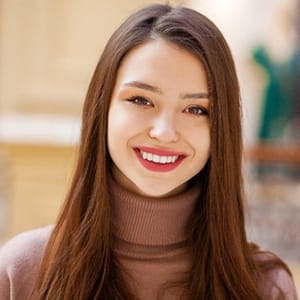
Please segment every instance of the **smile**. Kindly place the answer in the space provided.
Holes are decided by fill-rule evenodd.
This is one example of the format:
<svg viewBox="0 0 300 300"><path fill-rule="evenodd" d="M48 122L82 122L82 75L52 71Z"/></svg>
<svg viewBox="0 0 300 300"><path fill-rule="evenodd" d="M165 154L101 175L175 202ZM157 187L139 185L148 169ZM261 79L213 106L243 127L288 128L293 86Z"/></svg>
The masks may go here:
<svg viewBox="0 0 300 300"><path fill-rule="evenodd" d="M144 160L152 161L153 162L163 164L169 163L173 163L177 160L179 156L162 156L155 154L150 153L140 150L140 152Z"/></svg>
<svg viewBox="0 0 300 300"><path fill-rule="evenodd" d="M178 167L181 163L187 156L184 152L177 152L164 150L148 147L139 147L134 149L138 159L142 166L148 170L156 172L168 172L173 170Z"/></svg>

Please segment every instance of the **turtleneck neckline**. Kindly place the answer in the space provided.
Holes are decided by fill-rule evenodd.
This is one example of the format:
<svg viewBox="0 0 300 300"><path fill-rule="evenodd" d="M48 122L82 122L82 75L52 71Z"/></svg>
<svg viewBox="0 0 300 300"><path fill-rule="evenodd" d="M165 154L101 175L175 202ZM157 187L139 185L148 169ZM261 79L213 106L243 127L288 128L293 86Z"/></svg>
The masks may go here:
<svg viewBox="0 0 300 300"><path fill-rule="evenodd" d="M112 179L110 182L111 198L113 233L116 238L130 244L145 246L169 246L186 241L188 233L187 230L187 224L192 215L197 199L200 194L200 187L195 185L177 195L160 198L149 197L140 195L127 190Z"/></svg>

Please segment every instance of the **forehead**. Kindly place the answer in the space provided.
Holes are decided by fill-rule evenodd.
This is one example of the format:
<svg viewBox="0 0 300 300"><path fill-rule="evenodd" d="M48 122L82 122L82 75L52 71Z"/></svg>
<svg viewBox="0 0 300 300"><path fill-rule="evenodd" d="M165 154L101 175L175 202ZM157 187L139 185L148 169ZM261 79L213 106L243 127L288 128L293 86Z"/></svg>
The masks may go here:
<svg viewBox="0 0 300 300"><path fill-rule="evenodd" d="M176 45L162 38L152 39L132 49L124 58L118 69L116 85L122 84L123 81L131 81L138 80L149 81L156 85L173 82L175 85L184 82L187 88L199 86L199 89L207 89L207 78L205 70L201 60L192 53L187 50Z"/></svg>

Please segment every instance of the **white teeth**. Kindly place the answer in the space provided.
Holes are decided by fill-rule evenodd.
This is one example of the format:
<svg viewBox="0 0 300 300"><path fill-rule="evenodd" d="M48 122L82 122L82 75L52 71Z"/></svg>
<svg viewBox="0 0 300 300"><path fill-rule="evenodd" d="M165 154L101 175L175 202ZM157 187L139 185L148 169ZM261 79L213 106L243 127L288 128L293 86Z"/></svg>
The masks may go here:
<svg viewBox="0 0 300 300"><path fill-rule="evenodd" d="M167 157L166 156L162 156L161 158L160 156L160 163L166 163L167 161Z"/></svg>
<svg viewBox="0 0 300 300"><path fill-rule="evenodd" d="M164 164L169 163L173 163L177 160L179 156L162 156L155 154L145 152L140 150L140 152L142 155L143 159L150 161L152 161L156 163Z"/></svg>
<svg viewBox="0 0 300 300"><path fill-rule="evenodd" d="M152 160L157 163L161 162L160 161L160 156L154 154Z"/></svg>

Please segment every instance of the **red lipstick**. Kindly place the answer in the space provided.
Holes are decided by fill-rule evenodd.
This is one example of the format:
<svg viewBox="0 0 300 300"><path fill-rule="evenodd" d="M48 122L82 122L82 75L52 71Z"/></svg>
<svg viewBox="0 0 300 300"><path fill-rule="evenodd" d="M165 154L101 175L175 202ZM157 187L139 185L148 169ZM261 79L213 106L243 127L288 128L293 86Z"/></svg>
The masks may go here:
<svg viewBox="0 0 300 300"><path fill-rule="evenodd" d="M138 159L141 164L147 169L151 171L158 172L168 172L173 170L178 167L187 155L185 153L181 152L174 151L168 150L164 150L150 147L146 147L142 146L144 147L139 147L134 149ZM164 163L160 163L148 160L143 158L141 151L153 154L153 155L166 156L178 156L175 162Z"/></svg>
<svg viewBox="0 0 300 300"><path fill-rule="evenodd" d="M174 151L161 149L149 147L147 146L143 146L135 148L138 149L144 152L150 153L162 156L188 156L185 153L181 152Z"/></svg>

